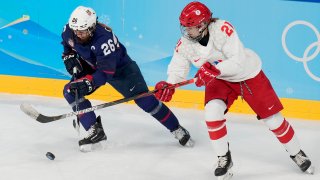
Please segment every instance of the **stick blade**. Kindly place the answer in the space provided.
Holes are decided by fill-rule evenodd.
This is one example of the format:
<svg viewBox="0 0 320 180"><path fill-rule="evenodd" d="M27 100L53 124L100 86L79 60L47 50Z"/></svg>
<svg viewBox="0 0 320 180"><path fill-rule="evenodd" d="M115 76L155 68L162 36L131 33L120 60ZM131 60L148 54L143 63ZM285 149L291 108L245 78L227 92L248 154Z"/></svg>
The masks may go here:
<svg viewBox="0 0 320 180"><path fill-rule="evenodd" d="M41 123L47 123L62 119L74 115L74 112L69 113L55 116L47 116L40 113L31 105L26 103L24 103L20 105L20 109L26 114L30 117Z"/></svg>
<svg viewBox="0 0 320 180"><path fill-rule="evenodd" d="M37 119L39 116L40 115L38 111L31 106L31 105L26 103L22 103L20 106L20 109L26 114L32 118L36 120L37 120Z"/></svg>

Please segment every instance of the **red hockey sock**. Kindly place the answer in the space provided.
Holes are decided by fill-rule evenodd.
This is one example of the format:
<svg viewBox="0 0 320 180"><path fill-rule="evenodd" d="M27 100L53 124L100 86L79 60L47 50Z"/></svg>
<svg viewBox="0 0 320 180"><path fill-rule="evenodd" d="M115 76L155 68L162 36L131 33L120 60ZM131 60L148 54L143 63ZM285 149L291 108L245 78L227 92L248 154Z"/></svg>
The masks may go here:
<svg viewBox="0 0 320 180"><path fill-rule="evenodd" d="M272 130L272 131L276 136L282 144L286 144L287 143L292 139L294 135L294 131L292 127L289 123L289 122L284 119L284 120L280 126L276 129Z"/></svg>
<svg viewBox="0 0 320 180"><path fill-rule="evenodd" d="M211 140L217 140L227 135L227 131L226 124L225 125L226 120L224 119L225 120L213 121L206 121L206 122L208 129L209 135Z"/></svg>

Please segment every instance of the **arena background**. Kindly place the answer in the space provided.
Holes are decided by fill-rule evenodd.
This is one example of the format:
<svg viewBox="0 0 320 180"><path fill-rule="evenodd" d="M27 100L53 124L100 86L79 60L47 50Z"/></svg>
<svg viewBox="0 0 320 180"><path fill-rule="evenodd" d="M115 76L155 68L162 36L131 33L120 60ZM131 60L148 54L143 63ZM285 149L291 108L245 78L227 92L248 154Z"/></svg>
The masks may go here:
<svg viewBox="0 0 320 180"><path fill-rule="evenodd" d="M168 0L155 1L141 0L97 0L93 1L79 0L75 1L65 0L47 1L27 0L23 1L11 0L2 3L0 10L0 58L1 62L0 73L0 92L4 93L37 95L62 97L62 88L70 77L65 70L61 57L62 48L60 34L73 9L79 5L89 6L95 9L100 21L111 26L121 42L125 45L131 57L139 64L147 82L151 90L156 82L166 79L166 68L172 56L174 47L181 34L178 19L180 12L189 1L185 0L174 1ZM319 32L320 24L319 12L320 8L318 1L298 1L276 0L261 1L253 0L202 0L212 10L213 16L230 21L235 27L244 45L258 53L263 61L263 69L271 81L285 108L283 112L285 116L298 118L320 120L320 36ZM192 84L178 89L170 106L203 109L203 88L198 88ZM111 88L107 86L100 89L88 98L108 101L123 98ZM247 113L253 113L248 107L246 103L238 100L231 110L232 112ZM189 74L191 79L194 75L197 69L193 68Z"/></svg>

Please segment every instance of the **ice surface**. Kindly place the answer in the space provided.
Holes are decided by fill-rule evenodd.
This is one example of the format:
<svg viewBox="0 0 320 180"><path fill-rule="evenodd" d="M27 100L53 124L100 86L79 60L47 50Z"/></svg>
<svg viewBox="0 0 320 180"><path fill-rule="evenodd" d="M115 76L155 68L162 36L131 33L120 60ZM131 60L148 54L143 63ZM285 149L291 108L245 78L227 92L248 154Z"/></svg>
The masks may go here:
<svg viewBox="0 0 320 180"><path fill-rule="evenodd" d="M102 116L102 122L108 137L106 149L87 153L83 153L78 150L78 136L72 125L72 118L65 119L50 123L42 124L32 119L23 113L19 107L22 102L30 103L39 111L47 115L55 115L70 112L71 109L64 99L36 96L0 94L0 112L1 116L0 139L1 144L0 153L0 179L15 180L84 180L92 179L103 180L214 180L213 168L216 161L216 157L210 143L204 119L204 112L199 110L173 108L174 113L179 117L181 123L191 134L196 143L194 148L181 147L171 134L155 120L136 106L127 104L123 104L110 107L97 111L97 114ZM288 119L293 126L304 150L310 157L316 167L315 175L309 175L301 173L282 146L264 124L256 120L253 115L229 114L227 124L230 145L234 163L234 180L282 180L286 179L297 180L319 180L320 176L316 168L320 166L319 144L320 140L320 121L311 121L296 119ZM53 161L49 160L45 155L48 151L53 153L57 158ZM92 101L95 105L102 102Z"/></svg>

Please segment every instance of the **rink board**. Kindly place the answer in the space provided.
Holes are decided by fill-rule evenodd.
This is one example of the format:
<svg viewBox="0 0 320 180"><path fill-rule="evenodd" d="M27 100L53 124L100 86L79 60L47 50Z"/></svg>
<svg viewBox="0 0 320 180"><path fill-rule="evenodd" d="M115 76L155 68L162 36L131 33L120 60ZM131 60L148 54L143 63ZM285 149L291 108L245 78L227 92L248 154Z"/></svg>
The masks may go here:
<svg viewBox="0 0 320 180"><path fill-rule="evenodd" d="M0 75L0 83L2 84L0 87L0 92L4 93L19 94L37 95L44 96L49 96L62 98L62 91L64 86L68 81L64 80L60 80L44 78L36 78L16 76L10 76ZM297 99L281 98L281 102L282 102L285 108L282 112L286 117L306 119L313 120L320 120L320 101L306 100ZM177 90L171 102L166 104L173 107L203 109L204 92L202 91L187 90L177 89ZM110 86L108 85L100 88L93 94L87 97L90 99L93 99L107 101L117 100L123 97ZM240 113L247 114L254 114L247 104L247 103L238 98L230 110L230 112ZM150 89L154 89L151 86Z"/></svg>

